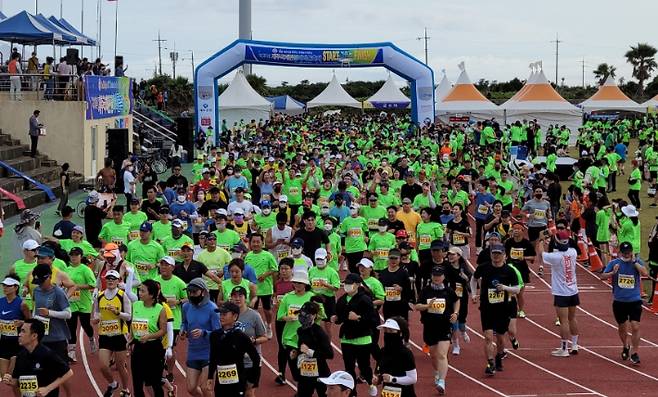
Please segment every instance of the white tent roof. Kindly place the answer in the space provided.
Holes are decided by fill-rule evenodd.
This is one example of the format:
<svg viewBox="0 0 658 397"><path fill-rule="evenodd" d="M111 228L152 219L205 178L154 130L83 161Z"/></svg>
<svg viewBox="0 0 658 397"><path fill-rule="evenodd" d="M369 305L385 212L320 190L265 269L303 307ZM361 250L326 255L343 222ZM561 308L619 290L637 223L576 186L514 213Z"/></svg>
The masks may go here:
<svg viewBox="0 0 658 397"><path fill-rule="evenodd" d="M464 68L455 84L447 95L437 103L437 110L441 112L459 113L487 111L494 112L498 112L498 107L477 90L477 89L472 83L465 69Z"/></svg>
<svg viewBox="0 0 658 397"><path fill-rule="evenodd" d="M635 102L626 96L619 88L612 77L609 75L604 84L600 86L598 91L591 97L579 105L587 112L602 110L625 110L641 112L646 112L646 107Z"/></svg>
<svg viewBox="0 0 658 397"><path fill-rule="evenodd" d="M219 97L219 102L220 110L227 109L252 109L271 110L272 104L255 91L250 85L243 74L242 70L238 70L234 78L227 88Z"/></svg>
<svg viewBox="0 0 658 397"><path fill-rule="evenodd" d="M551 86L542 70L533 70L526 84L510 99L500 106L509 113L516 111L559 112L563 112L577 114L581 113L580 109L567 101Z"/></svg>
<svg viewBox="0 0 658 397"><path fill-rule="evenodd" d="M330 83L320 94L308 102L307 103L307 108L326 106L344 106L348 107L361 108L361 103L349 95L341 85L334 74Z"/></svg>
<svg viewBox="0 0 658 397"><path fill-rule="evenodd" d="M435 94L435 100L437 103L445 98L449 93L452 89L452 83L448 80L447 76L444 71L442 80L440 82L436 89Z"/></svg>
<svg viewBox="0 0 658 397"><path fill-rule="evenodd" d="M658 95L655 96L642 104L642 106L646 109L650 107L658 107Z"/></svg>
<svg viewBox="0 0 658 397"><path fill-rule="evenodd" d="M372 96L366 101L371 102L394 103L403 103L405 102L410 103L410 99L404 95L395 83L391 74L390 73L387 79L380 89Z"/></svg>

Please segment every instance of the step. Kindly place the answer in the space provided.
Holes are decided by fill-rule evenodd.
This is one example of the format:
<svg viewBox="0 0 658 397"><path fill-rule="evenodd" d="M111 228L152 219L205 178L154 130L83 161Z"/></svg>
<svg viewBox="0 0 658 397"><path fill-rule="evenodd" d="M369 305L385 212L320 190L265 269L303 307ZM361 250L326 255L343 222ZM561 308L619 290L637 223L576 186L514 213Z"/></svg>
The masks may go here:
<svg viewBox="0 0 658 397"><path fill-rule="evenodd" d="M23 156L24 152L29 150L29 145L17 145L15 146L0 144L0 160L4 161L13 159L19 157Z"/></svg>
<svg viewBox="0 0 658 397"><path fill-rule="evenodd" d="M11 135L4 134L0 133L0 146L14 146L21 145L21 144L20 140L12 138Z"/></svg>
<svg viewBox="0 0 658 397"><path fill-rule="evenodd" d="M32 158L28 156L21 156L4 162L6 163L19 171L25 172L33 170L41 166L41 157L39 156ZM0 167L0 177L5 177L12 176L11 172L5 169Z"/></svg>
<svg viewBox="0 0 658 397"><path fill-rule="evenodd" d="M23 199L27 208L34 208L47 202L47 195L43 191L36 189L30 189L17 192L17 195ZM19 212L15 202L7 199L2 199L0 204L5 212L5 217L7 218L17 214ZM70 178L70 191L72 192L77 190L79 185L85 180L81 175L75 175ZM45 184L52 189L55 195L59 198L61 195L61 189L58 181L53 181ZM70 202L69 205L73 206Z"/></svg>
<svg viewBox="0 0 658 397"><path fill-rule="evenodd" d="M60 167L40 167L38 168L24 173L36 181L43 183L58 182L59 179ZM15 193L31 188L34 186L22 178L17 176L12 176L10 177L0 178L0 187L8 191Z"/></svg>

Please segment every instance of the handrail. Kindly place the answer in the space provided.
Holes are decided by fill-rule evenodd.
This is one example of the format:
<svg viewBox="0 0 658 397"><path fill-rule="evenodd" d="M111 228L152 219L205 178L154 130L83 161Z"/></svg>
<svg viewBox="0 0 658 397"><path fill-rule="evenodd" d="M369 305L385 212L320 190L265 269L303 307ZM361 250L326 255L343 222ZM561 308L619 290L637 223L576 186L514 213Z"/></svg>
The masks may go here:
<svg viewBox="0 0 658 397"><path fill-rule="evenodd" d="M165 136L171 140L176 141L177 134L146 116L139 112L134 109L133 115L137 120L141 122L145 125L153 130L157 130L148 124L151 123L155 125L159 129L166 132L165 133L158 131L161 135Z"/></svg>
<svg viewBox="0 0 658 397"><path fill-rule="evenodd" d="M154 107L150 106L145 102L141 100L138 100L137 103L142 106L146 107L150 111L154 113L168 121L174 124L177 123L170 116Z"/></svg>
<svg viewBox="0 0 658 397"><path fill-rule="evenodd" d="M142 122L143 125L161 137L172 142L176 142L176 139L149 125L149 124L138 119L139 122Z"/></svg>
<svg viewBox="0 0 658 397"><path fill-rule="evenodd" d="M6 163L0 160L0 167L4 168L10 172L33 184L45 192L48 197L49 201L53 202L57 200L57 199L53 191L46 185L36 180Z"/></svg>

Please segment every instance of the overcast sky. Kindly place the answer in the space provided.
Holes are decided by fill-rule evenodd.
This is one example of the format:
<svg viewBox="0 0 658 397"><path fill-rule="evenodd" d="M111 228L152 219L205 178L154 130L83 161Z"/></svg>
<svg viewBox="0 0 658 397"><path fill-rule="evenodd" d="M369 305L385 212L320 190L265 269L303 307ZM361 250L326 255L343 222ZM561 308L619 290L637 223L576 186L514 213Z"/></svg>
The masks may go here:
<svg viewBox="0 0 658 397"><path fill-rule="evenodd" d="M613 1L609 0L556 0L550 1L488 0L253 0L253 38L260 40L317 43L349 43L390 41L420 59L424 59L423 42L416 39L428 27L430 65L434 70L437 85L443 68L453 83L458 74L457 64L463 60L472 79L508 80L514 77L527 78L529 62L542 60L547 77L553 81L555 77L555 38L557 32L561 41L559 77L571 85L582 84L582 62L585 58L585 82L591 85L594 81L592 70L603 61L618 67L618 77L631 78L631 69L623 56L631 43L644 42L657 46L655 17L658 11L658 3L644 0ZM119 21L118 53L124 56L130 76L151 77L158 60L156 39L159 29L167 47L163 52L163 72L171 74L172 66L168 55L175 45L180 55L176 74L191 76L192 68L190 49L194 51L195 63L199 63L236 39L238 34L238 0L119 0ZM265 77L271 86L286 81L293 85L301 80L329 81L331 69L294 68L255 66L254 72ZM93 37L97 35L96 0L63 0L63 16L76 27L81 26L81 3L84 3L84 32ZM114 3L102 0L102 55L105 62L112 62L114 47ZM335 70L339 80L377 80L386 78L387 72L381 68ZM10 16L24 9L34 13L34 0L0 0L1 10ZM39 13L60 16L60 0L39 0ZM53 50L41 46L39 54L49 54ZM95 55L95 51L86 48L85 56Z"/></svg>

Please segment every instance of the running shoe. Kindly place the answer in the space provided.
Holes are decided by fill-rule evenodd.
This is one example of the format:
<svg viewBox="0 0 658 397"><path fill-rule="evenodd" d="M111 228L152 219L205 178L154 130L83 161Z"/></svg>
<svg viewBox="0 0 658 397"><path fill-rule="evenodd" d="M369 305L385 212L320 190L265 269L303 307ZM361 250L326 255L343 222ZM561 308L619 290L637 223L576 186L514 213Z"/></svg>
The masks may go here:
<svg viewBox="0 0 658 397"><path fill-rule="evenodd" d="M445 380L441 379L437 379L435 382L436 388L438 392L439 395L445 395Z"/></svg>
<svg viewBox="0 0 658 397"><path fill-rule="evenodd" d="M552 356L557 357L569 357L570 355L568 350L560 348L553 350L551 353Z"/></svg>
<svg viewBox="0 0 658 397"><path fill-rule="evenodd" d="M131 397L131 394L129 390L127 389L121 391L119 396L122 397Z"/></svg>
<svg viewBox="0 0 658 397"><path fill-rule="evenodd" d="M488 362L486 367L485 370L485 375L490 376L496 375L495 374L495 372L496 370L493 362Z"/></svg>
<svg viewBox="0 0 658 397"><path fill-rule="evenodd" d="M495 360L495 367L496 371L503 371L503 366L502 362L503 358L503 354L497 354Z"/></svg>
<svg viewBox="0 0 658 397"><path fill-rule="evenodd" d="M171 383L175 382L174 381L174 374L171 372L167 372L166 376L164 377Z"/></svg>
<svg viewBox="0 0 658 397"><path fill-rule="evenodd" d="M470 343L471 340L470 337L467 332L462 332L462 337L465 343Z"/></svg>
<svg viewBox="0 0 658 397"><path fill-rule="evenodd" d="M460 355L460 346L458 345L454 345L452 350L452 354L455 355Z"/></svg>
<svg viewBox="0 0 658 397"><path fill-rule="evenodd" d="M167 397L176 397L177 395L177 386L174 384L172 384L172 389L167 391Z"/></svg>
<svg viewBox="0 0 658 397"><path fill-rule="evenodd" d="M76 351L75 349L70 349L72 350L68 350L68 355L69 361L73 363L77 362Z"/></svg>
<svg viewBox="0 0 658 397"><path fill-rule="evenodd" d="M266 335L268 339L272 339L273 335L272 329L270 324L266 328Z"/></svg>
<svg viewBox="0 0 658 397"><path fill-rule="evenodd" d="M578 345L574 345L571 347L570 354L571 355L578 355L579 349Z"/></svg>
<svg viewBox="0 0 658 397"><path fill-rule="evenodd" d="M502 359L506 359L508 357L508 353L506 349L500 354L500 355Z"/></svg>
<svg viewBox="0 0 658 397"><path fill-rule="evenodd" d="M543 266L539 266L538 271L537 273L539 277L543 277L544 271L544 270Z"/></svg>
<svg viewBox="0 0 658 397"><path fill-rule="evenodd" d="M556 327L557 326L560 326L561 324L561 323L559 319L560 318L556 318L554 323Z"/></svg>
<svg viewBox="0 0 658 397"><path fill-rule="evenodd" d="M119 388L118 383L114 386L111 385L113 384L109 384L106 389L103 395L103 397L112 397L113 393Z"/></svg>
<svg viewBox="0 0 658 397"><path fill-rule="evenodd" d="M374 385L369 385L368 394L372 397L376 397L378 393L377 387Z"/></svg>
<svg viewBox="0 0 658 397"><path fill-rule="evenodd" d="M633 365L639 365L641 361L640 360L639 356L637 352L635 352L630 356L630 360Z"/></svg>
<svg viewBox="0 0 658 397"><path fill-rule="evenodd" d="M275 379L275 383L276 383L281 386L285 385L286 383L285 376L284 378L283 374L278 374L278 375Z"/></svg>
<svg viewBox="0 0 658 397"><path fill-rule="evenodd" d="M518 339L514 338L513 337L510 341L514 350L518 350L520 346Z"/></svg>
<svg viewBox="0 0 658 397"><path fill-rule="evenodd" d="M98 350L98 346L96 340L92 337L93 338L89 338L90 349L90 353L93 354L95 354Z"/></svg>
<svg viewBox="0 0 658 397"><path fill-rule="evenodd" d="M526 318L526 315L524 311L523 310L519 310L517 314L517 317L522 319Z"/></svg>
<svg viewBox="0 0 658 397"><path fill-rule="evenodd" d="M628 360L629 356L630 348L630 346L625 346L622 351L621 356L622 360Z"/></svg>

